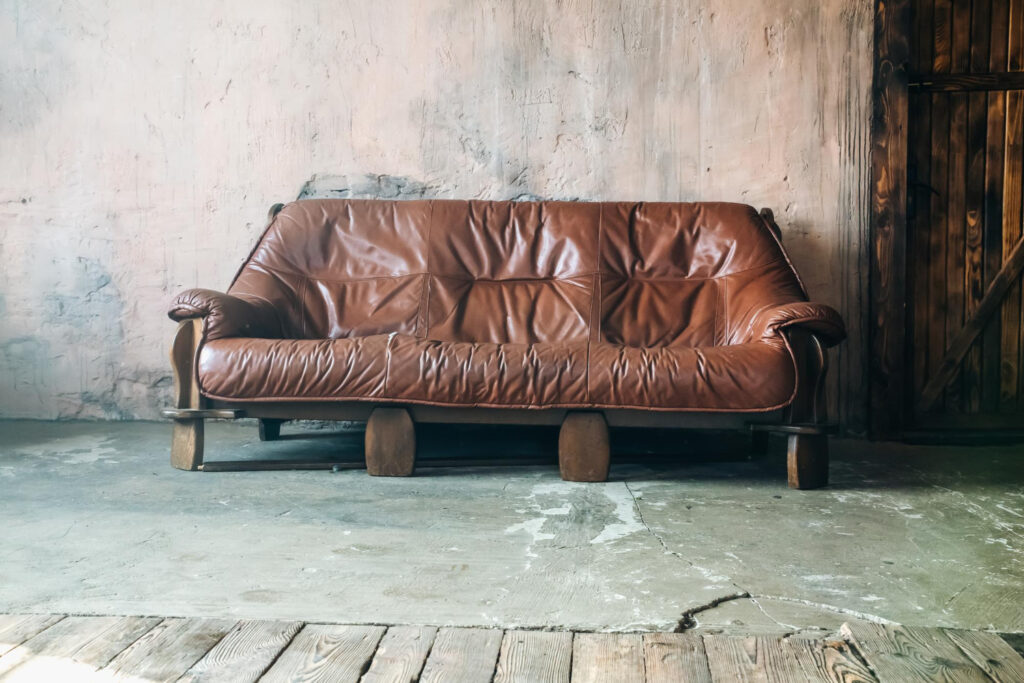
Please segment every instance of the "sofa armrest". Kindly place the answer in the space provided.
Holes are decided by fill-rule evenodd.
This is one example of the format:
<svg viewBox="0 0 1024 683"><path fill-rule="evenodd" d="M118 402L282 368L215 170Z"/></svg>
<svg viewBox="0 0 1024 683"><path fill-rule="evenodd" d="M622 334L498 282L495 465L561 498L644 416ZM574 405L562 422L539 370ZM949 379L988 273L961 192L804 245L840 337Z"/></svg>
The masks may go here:
<svg viewBox="0 0 1024 683"><path fill-rule="evenodd" d="M844 340L846 336L845 325L839 313L827 305L808 302L793 302L766 308L757 313L751 324L751 339L759 339L773 336L790 327L800 327L817 336L825 346L833 346Z"/></svg>
<svg viewBox="0 0 1024 683"><path fill-rule="evenodd" d="M209 340L228 337L282 338L282 327L278 316L269 301L253 297L232 295L205 289L189 289L179 294L173 301L167 314L172 320L179 321L192 318L202 318L204 322L204 337Z"/></svg>

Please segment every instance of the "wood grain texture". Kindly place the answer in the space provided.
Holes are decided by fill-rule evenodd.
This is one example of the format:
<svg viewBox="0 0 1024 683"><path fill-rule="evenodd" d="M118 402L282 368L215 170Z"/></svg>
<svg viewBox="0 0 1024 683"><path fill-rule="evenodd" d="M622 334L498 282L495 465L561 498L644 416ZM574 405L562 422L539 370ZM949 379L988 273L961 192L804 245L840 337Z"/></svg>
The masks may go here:
<svg viewBox="0 0 1024 683"><path fill-rule="evenodd" d="M1018 91L1006 93L1006 114L1002 206L1003 233L1002 238L1002 256L1004 263L1022 238L1022 197L1024 193L1024 93ZM1024 400L1021 359L1022 355L1022 293L1021 282L1017 281L1012 284L1005 297L1001 309L1001 326L1000 412L1017 412L1019 400Z"/></svg>
<svg viewBox="0 0 1024 683"><path fill-rule="evenodd" d="M365 440L366 471L373 476L411 476L415 470L416 447L415 426L408 411L402 408L386 408L381 407L373 410L366 424Z"/></svg>
<svg viewBox="0 0 1024 683"><path fill-rule="evenodd" d="M787 438L787 466L789 487L795 489L812 489L826 486L828 482L829 466L828 436L823 434L790 434Z"/></svg>
<svg viewBox="0 0 1024 683"><path fill-rule="evenodd" d="M135 680L142 679L153 682L177 680L227 634L235 626L235 621L218 619L166 618L118 655L102 670L105 677L111 680Z"/></svg>
<svg viewBox="0 0 1024 683"><path fill-rule="evenodd" d="M421 683L485 683L492 680L494 674L503 636L502 631L493 629L459 628L444 628L439 630L420 678Z"/></svg>
<svg viewBox="0 0 1024 683"><path fill-rule="evenodd" d="M594 633L577 633L573 642L572 683L643 683L645 679L644 646L642 635L635 634Z"/></svg>
<svg viewBox="0 0 1024 683"><path fill-rule="evenodd" d="M944 631L945 635L980 669L993 680L999 682L1024 681L1024 658L1000 637L992 633L949 629Z"/></svg>
<svg viewBox="0 0 1024 683"><path fill-rule="evenodd" d="M370 667L360 683L409 683L418 680L437 633L437 628L426 626L391 626L386 632L379 644Z"/></svg>
<svg viewBox="0 0 1024 683"><path fill-rule="evenodd" d="M643 635L645 672L648 681L685 681L695 683L711 683L712 680L702 639L696 635L680 633L652 633Z"/></svg>
<svg viewBox="0 0 1024 683"><path fill-rule="evenodd" d="M269 683L291 681L327 681L339 683L357 682L368 667L374 652L385 631L384 627L307 624L295 637L260 680Z"/></svg>
<svg viewBox="0 0 1024 683"><path fill-rule="evenodd" d="M843 636L853 644L865 659L880 681L898 681L910 683L917 681L959 681L967 683L991 683L989 678L947 637L936 629L885 625L863 622L851 622L843 625L841 629Z"/></svg>
<svg viewBox="0 0 1024 683"><path fill-rule="evenodd" d="M204 407L204 401L200 393L195 368L198 346L202 338L203 320L197 318L180 321L170 349L170 358L173 374L175 390L175 407L183 409L200 409ZM202 419L177 419L173 421L171 451L171 465L178 469L194 471L202 465L204 441L204 423Z"/></svg>
<svg viewBox="0 0 1024 683"><path fill-rule="evenodd" d="M928 269L929 304L926 340L917 346L918 352L926 351L928 362L917 391L921 391L928 378L936 372L946 349L947 311L947 256L949 159L950 96L943 94L932 95L932 117L930 135L930 143L922 142L930 148L929 166L930 170L930 198L929 223L927 227L929 248ZM919 299L912 304L918 307L921 303Z"/></svg>
<svg viewBox="0 0 1024 683"><path fill-rule="evenodd" d="M566 481L585 482L602 482L607 480L610 464L610 442L607 422L601 412L571 412L566 415L559 433L558 447L559 467L562 479Z"/></svg>
<svg viewBox="0 0 1024 683"><path fill-rule="evenodd" d="M783 648L799 665L806 679L812 681L828 681L834 683L876 683L877 680L871 671L856 657L848 643L840 642L819 642L806 639L788 638L783 641Z"/></svg>
<svg viewBox="0 0 1024 683"><path fill-rule="evenodd" d="M764 637L752 637L704 636L704 642L709 668L714 681L777 681L781 682L806 680L802 666L791 649L784 646L782 638Z"/></svg>
<svg viewBox="0 0 1024 683"><path fill-rule="evenodd" d="M67 680L89 676L92 672L107 665L114 657L159 623L160 618L126 617L91 617L69 616L29 639L0 658L0 679L7 681L26 681Z"/></svg>
<svg viewBox="0 0 1024 683"><path fill-rule="evenodd" d="M905 276L906 240L908 81L907 66L910 59L910 0L877 3L875 18L875 54L872 119L871 164L871 240L873 247L870 275L870 398L870 430L872 435L881 438L896 436L902 428L904 401L905 364Z"/></svg>
<svg viewBox="0 0 1024 683"><path fill-rule="evenodd" d="M531 683L537 681L556 683L570 683L573 635L569 632L525 631L510 631L506 632L503 638L494 681L498 683Z"/></svg>
<svg viewBox="0 0 1024 683"><path fill-rule="evenodd" d="M986 132L988 110L986 93L975 93L968 94L967 169L965 195L965 249L964 262L965 284L965 319L971 319L985 293L984 252L984 213ZM980 412L982 397L983 359L981 338L968 349L963 361L964 391L964 406L966 411L973 414ZM979 48L972 42L972 56ZM975 2L975 7L988 3ZM985 56L987 64L987 43L986 39Z"/></svg>
<svg viewBox="0 0 1024 683"><path fill-rule="evenodd" d="M914 81L908 85L913 91L927 92L979 92L1024 89L1024 73L1016 72L1006 73L974 74L952 74L930 75Z"/></svg>
<svg viewBox="0 0 1024 683"><path fill-rule="evenodd" d="M222 681L226 683L256 681L270 666L298 632L303 625L299 622L256 620L240 622L201 659L192 666L180 680L184 682L205 682Z"/></svg>
<svg viewBox="0 0 1024 683"><path fill-rule="evenodd" d="M962 330L964 322L965 292L966 212L967 142L968 99L966 94L951 94L950 100L949 165L947 244L947 296L946 332L947 344ZM963 388L963 374L958 363L953 369L950 379L943 385L945 389L945 411L953 413L964 413ZM920 412L928 410L922 400Z"/></svg>
<svg viewBox="0 0 1024 683"><path fill-rule="evenodd" d="M1002 92L991 92L987 96L985 167L984 175L983 236L983 259L984 287L988 288L1003 263L1003 196L1005 161L1006 94ZM989 414L998 412L1001 388L1001 363L1002 315L993 315L985 326L980 349L982 359L981 410ZM997 0L993 4L993 15L996 9ZM1006 41L1004 35L1001 41L1004 46ZM1000 39L995 35L994 41Z"/></svg>
<svg viewBox="0 0 1024 683"><path fill-rule="evenodd" d="M1001 306L1003 298L1011 285L1019 279L1024 267L1024 241L1020 241L993 280L973 315L954 336L936 374L929 380L921 394L919 412L925 412L936 401L943 388L955 377L959 363L984 328L989 319Z"/></svg>
<svg viewBox="0 0 1024 683"><path fill-rule="evenodd" d="M62 615L47 615L30 614L26 615L0 615L0 657L23 642L62 619Z"/></svg>

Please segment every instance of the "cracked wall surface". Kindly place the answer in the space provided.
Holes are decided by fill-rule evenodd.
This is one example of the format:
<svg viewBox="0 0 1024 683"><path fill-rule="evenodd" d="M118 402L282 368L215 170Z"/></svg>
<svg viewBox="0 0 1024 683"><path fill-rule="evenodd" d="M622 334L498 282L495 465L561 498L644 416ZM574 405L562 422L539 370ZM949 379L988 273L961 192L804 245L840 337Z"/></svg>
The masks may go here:
<svg viewBox="0 0 1024 683"><path fill-rule="evenodd" d="M54 0L0 0L0 260L0 417L155 417L171 391L166 351L173 328L164 315L170 296L187 286L224 287L260 232L268 205L300 196L362 196L613 200L734 200L774 209L795 260L814 296L842 310L852 330L832 378L841 384L843 419L856 430L863 395L860 334L868 187L866 168L872 35L870 2L634 0L618 3L478 0L349 2L117 2L65 3Z"/></svg>

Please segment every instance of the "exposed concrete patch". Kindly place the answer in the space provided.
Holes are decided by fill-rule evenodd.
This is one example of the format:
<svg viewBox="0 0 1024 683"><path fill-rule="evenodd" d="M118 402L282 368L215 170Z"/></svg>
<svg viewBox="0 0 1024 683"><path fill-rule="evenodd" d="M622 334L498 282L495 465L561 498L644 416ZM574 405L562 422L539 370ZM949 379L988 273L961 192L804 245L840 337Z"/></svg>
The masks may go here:
<svg viewBox="0 0 1024 683"><path fill-rule="evenodd" d="M613 464L613 481L601 485L560 482L556 467L428 469L411 479L369 478L362 472L184 473L168 466L169 425L159 423L72 423L0 422L0 527L0 611L198 615L540 628L725 631L738 633L825 634L848 619L1023 631L1024 570L1012 548L984 539L1008 537L1004 525L1015 523L1024 468L1019 449L919 449L836 442L832 489L804 492L787 490L782 460L741 461L684 459L658 464ZM258 443L255 426L212 423L207 427L209 458L359 457L361 434L319 432L271 443ZM546 452L554 432L508 431L423 430L423 458ZM701 456L710 451L688 440Z"/></svg>
<svg viewBox="0 0 1024 683"><path fill-rule="evenodd" d="M439 186L426 183L408 177L383 174L360 174L346 175L314 174L303 186L296 199L317 198L368 198L391 199L418 199L437 196Z"/></svg>

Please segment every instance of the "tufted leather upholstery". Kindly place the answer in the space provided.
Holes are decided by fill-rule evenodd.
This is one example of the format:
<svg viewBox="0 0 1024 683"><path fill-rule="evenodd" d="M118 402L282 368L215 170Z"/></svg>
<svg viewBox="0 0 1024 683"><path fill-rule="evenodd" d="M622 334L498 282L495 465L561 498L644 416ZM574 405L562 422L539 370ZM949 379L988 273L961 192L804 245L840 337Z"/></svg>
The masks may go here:
<svg viewBox="0 0 1024 683"><path fill-rule="evenodd" d="M795 364L783 330L795 324L807 327L830 345L845 337L842 321L832 308L807 302L806 293L774 233L751 207L735 204L307 200L290 203L276 216L225 294L192 289L179 296L169 311L172 318L204 317L204 336L197 373L204 395L235 401L359 400L443 405L516 407L628 407L660 410L765 411L788 405L797 387Z"/></svg>

